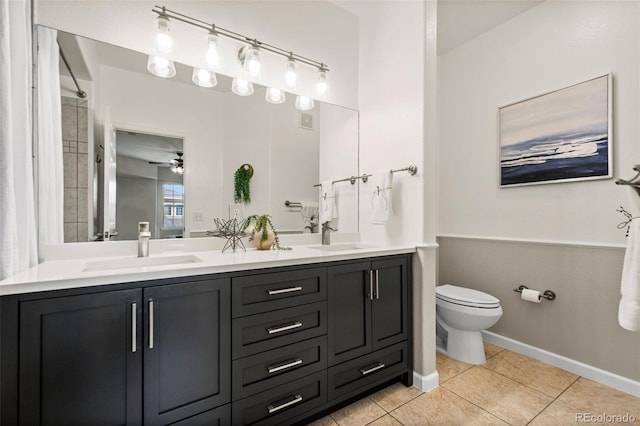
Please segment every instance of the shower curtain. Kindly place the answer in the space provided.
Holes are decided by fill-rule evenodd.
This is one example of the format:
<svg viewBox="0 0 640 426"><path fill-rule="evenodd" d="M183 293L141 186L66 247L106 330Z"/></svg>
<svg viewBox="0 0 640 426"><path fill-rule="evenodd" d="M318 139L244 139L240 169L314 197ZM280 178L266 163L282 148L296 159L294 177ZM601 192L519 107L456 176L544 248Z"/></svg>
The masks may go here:
<svg viewBox="0 0 640 426"><path fill-rule="evenodd" d="M59 48L57 42L57 31L49 28L38 27L38 49L37 68L38 90L37 107L38 111L37 120L37 149L36 156L37 160L38 192L38 238L39 246L64 243L64 198L63 155L59 61Z"/></svg>
<svg viewBox="0 0 640 426"><path fill-rule="evenodd" d="M30 0L0 0L0 280L13 275L37 263L37 243L32 156L31 104L31 15Z"/></svg>

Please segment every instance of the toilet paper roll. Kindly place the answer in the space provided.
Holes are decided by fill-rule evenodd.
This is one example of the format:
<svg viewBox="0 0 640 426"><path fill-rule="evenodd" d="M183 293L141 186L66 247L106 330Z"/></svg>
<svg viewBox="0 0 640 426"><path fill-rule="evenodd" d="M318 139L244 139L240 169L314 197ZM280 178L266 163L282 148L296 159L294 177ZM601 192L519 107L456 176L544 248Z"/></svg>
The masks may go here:
<svg viewBox="0 0 640 426"><path fill-rule="evenodd" d="M521 299L527 301L535 303L540 303L541 301L541 296L539 291L528 289L523 289L521 295Z"/></svg>

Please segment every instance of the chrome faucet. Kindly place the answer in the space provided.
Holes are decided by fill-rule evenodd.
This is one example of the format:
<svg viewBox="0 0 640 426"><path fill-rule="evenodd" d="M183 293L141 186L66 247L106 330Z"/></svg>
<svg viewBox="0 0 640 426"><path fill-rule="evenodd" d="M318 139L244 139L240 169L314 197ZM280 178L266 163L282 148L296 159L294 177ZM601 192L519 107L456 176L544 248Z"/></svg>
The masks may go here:
<svg viewBox="0 0 640 426"><path fill-rule="evenodd" d="M330 231L337 231L337 229L331 228L329 224L329 221L327 221L322 224L322 245L330 245Z"/></svg>
<svg viewBox="0 0 640 426"><path fill-rule="evenodd" d="M138 257L149 257L149 240L151 234L149 230L149 222L139 222L138 226L139 230L138 243Z"/></svg>

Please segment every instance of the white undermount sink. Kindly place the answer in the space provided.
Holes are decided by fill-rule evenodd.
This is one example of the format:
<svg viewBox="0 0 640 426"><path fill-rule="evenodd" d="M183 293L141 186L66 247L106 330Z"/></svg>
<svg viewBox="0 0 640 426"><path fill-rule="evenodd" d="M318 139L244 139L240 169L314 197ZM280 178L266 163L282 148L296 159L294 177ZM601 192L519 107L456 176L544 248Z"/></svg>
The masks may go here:
<svg viewBox="0 0 640 426"><path fill-rule="evenodd" d="M88 262L82 272L113 270L118 269L124 269L148 267L158 266L187 264L201 262L203 261L195 255L173 255L171 256L162 256L142 257L128 258L124 259L120 258L111 260Z"/></svg>
<svg viewBox="0 0 640 426"><path fill-rule="evenodd" d="M344 243L342 244L324 245L316 246L312 246L308 247L316 250L327 251L341 251L361 249L366 248L360 244L350 243Z"/></svg>

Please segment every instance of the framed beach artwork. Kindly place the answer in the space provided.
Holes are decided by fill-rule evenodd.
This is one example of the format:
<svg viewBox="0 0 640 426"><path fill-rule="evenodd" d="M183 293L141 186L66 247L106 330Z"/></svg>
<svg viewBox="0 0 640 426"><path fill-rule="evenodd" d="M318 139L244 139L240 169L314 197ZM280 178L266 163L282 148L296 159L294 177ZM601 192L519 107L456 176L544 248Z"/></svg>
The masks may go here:
<svg viewBox="0 0 640 426"><path fill-rule="evenodd" d="M581 83L499 108L500 187L505 187L609 178L613 176L612 163L612 114L611 107L612 75L608 74Z"/></svg>

